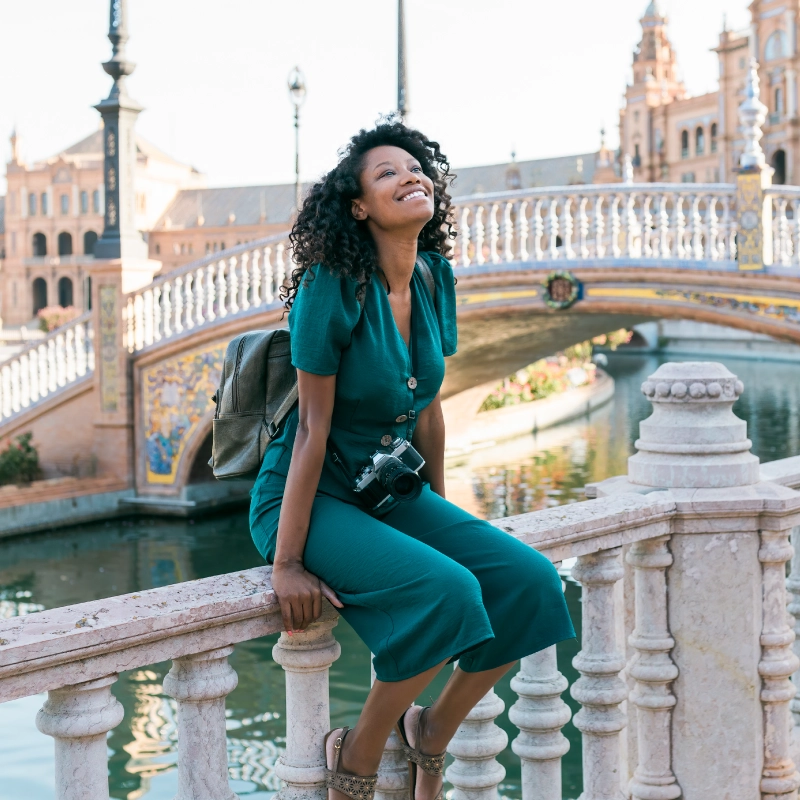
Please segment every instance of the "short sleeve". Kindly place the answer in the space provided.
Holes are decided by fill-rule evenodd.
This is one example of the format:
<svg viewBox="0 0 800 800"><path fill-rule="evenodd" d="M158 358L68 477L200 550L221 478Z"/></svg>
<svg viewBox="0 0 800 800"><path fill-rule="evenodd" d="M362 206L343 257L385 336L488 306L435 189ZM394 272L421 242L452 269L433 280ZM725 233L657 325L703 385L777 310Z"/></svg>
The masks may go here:
<svg viewBox="0 0 800 800"><path fill-rule="evenodd" d="M332 274L329 269L316 265L306 272L298 290L289 317L292 363L298 369L318 375L332 375L338 372L342 350L349 346L352 332L360 317L361 307L356 296L357 282L349 278Z"/></svg>
<svg viewBox="0 0 800 800"><path fill-rule="evenodd" d="M442 345L442 352L445 357L455 354L457 349L456 297L455 290L455 279L450 262L438 253L427 251L420 254L430 266L436 288L435 301L435 308L439 326Z"/></svg>

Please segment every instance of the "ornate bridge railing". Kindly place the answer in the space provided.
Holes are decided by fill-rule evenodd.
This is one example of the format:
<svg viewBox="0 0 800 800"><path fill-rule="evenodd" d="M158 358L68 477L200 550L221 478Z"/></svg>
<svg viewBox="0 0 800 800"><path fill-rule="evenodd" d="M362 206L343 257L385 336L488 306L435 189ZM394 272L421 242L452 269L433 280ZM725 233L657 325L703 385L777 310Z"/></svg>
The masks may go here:
<svg viewBox="0 0 800 800"><path fill-rule="evenodd" d="M91 312L87 312L26 347L0 365L0 422L21 412L67 386L92 373L95 365L92 318Z"/></svg>
<svg viewBox="0 0 800 800"><path fill-rule="evenodd" d="M800 458L766 465L759 482L758 461L749 454L745 426L730 410L743 387L721 364L665 364L643 387L656 411L643 425L628 477L614 478L589 488L598 499L497 521L496 526L557 561L576 557L572 575L582 586L582 648L573 663L581 675L569 691L581 707L573 721L582 736L584 798L635 798L795 796L800 779L793 760L790 703L797 693L790 679L800 663L792 650L794 635L786 610L785 565L793 554L787 535L800 519L800 494L787 487L800 483ZM0 702L47 691L49 695L36 719L40 731L55 738L57 797L61 800L98 800L108 797L106 734L123 720L123 708L111 692L117 673L171 659L173 664L162 688L177 703L179 797L234 797L228 783L224 701L238 681L227 659L236 643L280 631L281 619L266 567L0 620ZM284 800L324 796L321 737L329 727L328 669L340 652L332 632L337 618L331 609L305 633L279 637L272 656L286 671L286 746L278 766ZM519 731L511 747L522 763L522 800L561 800L561 759L570 747L562 731L571 714L561 696L569 684L557 668L555 647L523 659L511 686L518 696L508 715ZM446 774L458 797L495 800L505 771L496 758L507 746L507 736L494 723L504 703L491 691L471 713L449 747L454 760ZM388 740L378 788L383 799L404 797L406 768L398 741ZM800 608L799 569L789 581L795 614Z"/></svg>

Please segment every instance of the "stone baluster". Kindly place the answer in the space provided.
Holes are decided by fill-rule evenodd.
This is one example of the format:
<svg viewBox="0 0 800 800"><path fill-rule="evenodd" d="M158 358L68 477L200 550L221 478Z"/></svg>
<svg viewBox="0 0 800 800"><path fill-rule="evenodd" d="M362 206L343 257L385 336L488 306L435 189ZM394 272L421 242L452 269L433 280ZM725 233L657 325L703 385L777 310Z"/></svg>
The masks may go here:
<svg viewBox="0 0 800 800"><path fill-rule="evenodd" d="M624 254L628 257L632 257L640 255L641 248L640 241L640 234L636 211L636 194L632 191L628 191L625 203L624 228L625 232L625 245Z"/></svg>
<svg viewBox="0 0 800 800"><path fill-rule="evenodd" d="M49 392L49 350L46 344L42 344L37 347L37 358L39 370L38 383L39 397L43 399Z"/></svg>
<svg viewBox="0 0 800 800"><path fill-rule="evenodd" d="M285 245L281 242L277 244L275 251L275 271L276 295L280 297L280 289L283 286L287 276L285 258Z"/></svg>
<svg viewBox="0 0 800 800"><path fill-rule="evenodd" d="M644 196L642 204L642 253L645 258L651 258L654 254L652 245L653 239L653 221L651 209L652 198L649 196Z"/></svg>
<svg viewBox="0 0 800 800"><path fill-rule="evenodd" d="M29 372L29 382L31 402L35 402L40 398L39 385L39 356L38 347L29 351L29 358L28 362ZM80 376L86 373L85 372L79 372ZM77 363L80 365L80 361Z"/></svg>
<svg viewBox="0 0 800 800"><path fill-rule="evenodd" d="M793 205L793 221L791 237L792 245L792 250L790 263L796 267L800 262L800 200L794 198Z"/></svg>
<svg viewBox="0 0 800 800"><path fill-rule="evenodd" d="M461 216L459 224L459 234L458 238L460 246L460 257L461 265L465 267L470 266L470 256L469 256L471 232L469 222L469 217L470 211L468 207L464 207L461 212Z"/></svg>
<svg viewBox="0 0 800 800"><path fill-rule="evenodd" d="M605 255L606 249L604 240L605 230L605 222L603 206L604 204L604 199L600 194L595 198L594 213L594 257L601 258Z"/></svg>
<svg viewBox="0 0 800 800"><path fill-rule="evenodd" d="M503 215L502 229L504 248L503 258L507 262L512 262L514 259L514 240L513 208L514 204L511 200L505 203Z"/></svg>
<svg viewBox="0 0 800 800"><path fill-rule="evenodd" d="M544 256L542 245L542 241L544 233L543 208L543 200L537 199L534 206L532 218L533 236L533 260L538 261L543 260Z"/></svg>
<svg viewBox="0 0 800 800"><path fill-rule="evenodd" d="M88 365L87 348L87 327L85 324L77 325L75 330L76 366L76 372L78 376L82 376L86 374ZM31 377L33 382L36 376L35 368L32 361ZM34 352L30 353L33 357Z"/></svg>
<svg viewBox="0 0 800 800"><path fill-rule="evenodd" d="M39 731L55 739L55 788L57 800L109 800L107 741L107 734L123 720L123 708L110 691L110 687L117 679L116 674L104 678L51 691L36 718L36 724Z"/></svg>
<svg viewBox="0 0 800 800"><path fill-rule="evenodd" d="M731 199L727 196L722 199L723 207L721 227L722 233L722 250L719 257L724 260L735 260L736 256L735 233L735 228L731 211Z"/></svg>
<svg viewBox="0 0 800 800"><path fill-rule="evenodd" d="M11 373L10 369L7 365L0 368L0 381L2 384L2 415L8 417L12 415L11 394Z"/></svg>
<svg viewBox="0 0 800 800"><path fill-rule="evenodd" d="M800 660L800 526L796 526L791 530L791 543L793 547L793 556L791 562L791 571L786 583L788 598L788 611L793 616L795 637L793 648L795 654ZM790 702L790 707L793 717L795 728L800 727L800 667L792 677L796 693Z"/></svg>
<svg viewBox="0 0 800 800"><path fill-rule="evenodd" d="M610 211L611 252L614 258L619 258L622 253L620 245L620 237L621 223L619 210L620 200L620 195L615 195L612 201Z"/></svg>
<svg viewBox="0 0 800 800"><path fill-rule="evenodd" d="M159 342L162 337L162 290L161 285L158 284L153 287L152 293L153 297L153 312L152 316L153 326L153 338L154 342Z"/></svg>
<svg viewBox="0 0 800 800"><path fill-rule="evenodd" d="M163 301L162 305L163 323L163 338L168 339L173 335L172 324L172 285L170 281L165 281L162 285L162 295Z"/></svg>
<svg viewBox="0 0 800 800"><path fill-rule="evenodd" d="M667 258L671 255L670 248L670 239L669 235L670 223L667 207L667 196L663 193L659 198L658 221L658 247L654 255L663 258Z"/></svg>
<svg viewBox="0 0 800 800"><path fill-rule="evenodd" d="M308 800L314 798L325 799L324 778L323 737L330 728L329 697L329 667L340 656L340 646L333 636L332 629L337 621L336 616L324 616L304 632L292 634L282 633L272 652L274 660L284 668L286 680L286 748L277 765L276 773L287 784L281 792L281 800Z"/></svg>
<svg viewBox="0 0 800 800"><path fill-rule="evenodd" d="M265 303L272 303L276 297L276 292L274 284L274 273L272 261L272 247L266 246L263 252L263 267L264 273Z"/></svg>
<svg viewBox="0 0 800 800"><path fill-rule="evenodd" d="M142 295L138 292L134 298L134 347L137 351L142 349L144 345L144 305Z"/></svg>
<svg viewBox="0 0 800 800"><path fill-rule="evenodd" d="M522 795L525 800L562 800L561 758L569 751L569 743L561 730L571 717L570 709L560 696L569 687L566 678L558 671L555 645L539 652L521 659L519 672L511 681L511 688L520 696L509 711L509 720L520 729L520 735L512 742L512 750L521 760Z"/></svg>
<svg viewBox="0 0 800 800"><path fill-rule="evenodd" d="M685 225L685 216L683 212L683 208L684 196L678 195L675 200L674 217L675 215L674 228L675 231L676 255L678 259L682 259L687 258L685 243L685 236L686 232Z"/></svg>
<svg viewBox="0 0 800 800"><path fill-rule="evenodd" d="M556 198L550 198L548 201L547 224L548 234L548 258L553 260L558 258L559 221L558 220L558 202Z"/></svg>
<svg viewBox="0 0 800 800"><path fill-rule="evenodd" d="M518 244L517 251L517 256L520 261L527 261L529 258L528 241L529 233L529 224L527 216L528 208L530 204L528 200L519 200L518 207L516 225L516 239Z"/></svg>
<svg viewBox="0 0 800 800"><path fill-rule="evenodd" d="M669 632L667 616L667 594L666 571L674 562L667 545L669 536L633 543L625 560L635 568L635 629L629 640L637 655L628 673L637 682L631 699L638 709L637 725L638 763L630 787L632 800L674 800L682 795L671 767L671 713L676 701L670 685L678 676L678 671L670 655L675 643Z"/></svg>
<svg viewBox="0 0 800 800"><path fill-rule="evenodd" d="M505 769L495 758L507 747L508 735L493 722L504 709L504 703L491 689L472 710L458 729L448 748L448 752L455 758L446 771L446 778L454 787L450 800L497 800L499 785L505 776Z"/></svg>
<svg viewBox="0 0 800 800"><path fill-rule="evenodd" d="M182 276L177 276L173 282L173 290L174 294L173 303L174 319L173 328L176 334L182 333L184 329L183 321L184 317L184 281Z"/></svg>
<svg viewBox="0 0 800 800"><path fill-rule="evenodd" d="M225 714L225 698L237 685L239 679L227 659L234 650L230 646L175 659L163 683L164 692L177 701L178 735L178 791L174 800L237 800L229 785Z"/></svg>
<svg viewBox="0 0 800 800"><path fill-rule="evenodd" d="M226 304L227 294L227 263L224 259L217 262L216 281L217 309L217 316L223 318L227 315L228 309Z"/></svg>
<svg viewBox="0 0 800 800"><path fill-rule="evenodd" d="M260 250L257 248L252 250L250 255L251 259L250 263L252 294L252 303L256 308L262 305L261 293L261 279L260 256Z"/></svg>
<svg viewBox="0 0 800 800"><path fill-rule="evenodd" d="M213 262L206 267L205 286L206 311L205 319L210 322L214 321L216 317L215 307L216 299L216 284L215 280L216 274L216 265Z"/></svg>
<svg viewBox="0 0 800 800"><path fill-rule="evenodd" d="M578 205L578 234L579 238L578 249L579 254L582 259L588 258L590 254L589 247L589 221L587 211L588 197L580 197Z"/></svg>
<svg viewBox="0 0 800 800"><path fill-rule="evenodd" d="M623 577L620 547L577 558L571 576L582 584L582 649L573 660L573 665L582 675L571 688L571 695L582 707L575 716L574 724L582 734L582 755L584 790L581 800L621 800L623 793L621 783L621 733L627 722L620 706L627 696L626 686L620 677L625 661L618 642L618 625L614 584Z"/></svg>
<svg viewBox="0 0 800 800"><path fill-rule="evenodd" d="M57 377L57 383L60 388L67 384L67 374L66 345L64 333L58 333L55 337L55 346Z"/></svg>
<svg viewBox="0 0 800 800"><path fill-rule="evenodd" d="M702 243L703 223L700 208L701 196L695 195L690 199L691 215L691 246L690 257L696 260L702 260L704 255L703 242Z"/></svg>
<svg viewBox="0 0 800 800"><path fill-rule="evenodd" d="M573 259L575 255L572 242L573 230L573 215L572 210L573 198L567 197L562 201L562 211L560 219L560 226L562 241L563 257L567 259Z"/></svg>
<svg viewBox="0 0 800 800"><path fill-rule="evenodd" d="M488 208L488 220L487 218L489 233L489 258L492 263L498 263L501 261L499 232L500 228L498 220L499 206L497 203L492 203Z"/></svg>
<svg viewBox="0 0 800 800"><path fill-rule="evenodd" d="M20 387L20 407L27 408L30 404L31 400L29 374L30 374L29 363L29 358L27 353L23 353L19 358L19 369L20 375L19 379Z"/></svg>
<svg viewBox="0 0 800 800"><path fill-rule="evenodd" d="M763 575L761 654L758 670L762 678L761 697L764 720L764 758L760 791L766 797L795 798L800 782L800 776L790 755L791 733L791 719L790 704L797 692L789 677L800 669L800 661L792 648L795 638L786 609L786 562L792 558L793 549L788 539L788 530L760 530L760 547L758 553Z"/></svg>
<svg viewBox="0 0 800 800"><path fill-rule="evenodd" d="M707 229L705 254L706 258L716 262L720 257L719 248L719 233L717 211L717 200L710 194L706 199L706 212L707 218L706 231Z"/></svg>
<svg viewBox="0 0 800 800"><path fill-rule="evenodd" d="M144 345L148 346L152 344L154 340L153 323L153 291L151 287L143 292L143 318L144 322L143 337Z"/></svg>
<svg viewBox="0 0 800 800"><path fill-rule="evenodd" d="M205 321L205 302L204 291L205 271L201 266L194 274L193 286L194 294L195 324L199 326L203 325Z"/></svg>
<svg viewBox="0 0 800 800"><path fill-rule="evenodd" d="M21 396L20 365L19 360L15 359L10 363L11 373L12 401L11 403L12 409L15 413L19 411L21 407Z"/></svg>
<svg viewBox="0 0 800 800"><path fill-rule="evenodd" d="M134 330L133 299L128 297L122 310L122 317L124 329L123 334L123 345L129 352L133 352Z"/></svg>
<svg viewBox="0 0 800 800"><path fill-rule="evenodd" d="M58 368L57 351L55 338L52 338L47 341L48 357L48 388L49 392L55 392L59 385L58 380Z"/></svg>
<svg viewBox="0 0 800 800"><path fill-rule="evenodd" d="M184 276L184 326L187 330L191 330L194 326L194 301L195 297L194 274L190 272Z"/></svg>
<svg viewBox="0 0 800 800"><path fill-rule="evenodd" d="M75 342L75 327L69 327L65 332L65 360L66 380L70 382L74 381L76 377ZM23 399L27 386L27 380L25 376L27 370L23 368L22 372L24 380L23 385Z"/></svg>
<svg viewBox="0 0 800 800"><path fill-rule="evenodd" d="M778 263L785 266L790 263L789 228L787 214L787 200L784 198L778 198L776 213L777 230L776 239L778 245L776 254Z"/></svg>
<svg viewBox="0 0 800 800"><path fill-rule="evenodd" d="M239 292L240 296L239 305L241 310L248 310L250 307L250 276L249 267L250 259L248 251L241 254L239 261L239 271L240 279Z"/></svg>
<svg viewBox="0 0 800 800"><path fill-rule="evenodd" d="M480 205L474 210L474 241L475 263L481 265L485 263L484 249L485 237L485 228L483 219L485 211L484 206Z"/></svg>

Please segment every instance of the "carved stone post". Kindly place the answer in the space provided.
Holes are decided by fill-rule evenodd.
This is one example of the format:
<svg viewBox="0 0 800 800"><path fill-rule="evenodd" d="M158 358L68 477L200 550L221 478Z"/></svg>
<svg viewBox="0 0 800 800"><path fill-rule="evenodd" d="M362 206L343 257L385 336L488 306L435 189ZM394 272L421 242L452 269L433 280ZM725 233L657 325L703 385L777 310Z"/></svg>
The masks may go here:
<svg viewBox="0 0 800 800"><path fill-rule="evenodd" d="M225 698L237 685L239 679L227 660L234 647L225 647L176 659L163 682L164 691L178 702L178 792L174 800L236 800L236 796L229 786L225 715Z"/></svg>
<svg viewBox="0 0 800 800"><path fill-rule="evenodd" d="M451 800L498 800L498 786L505 776L505 769L496 760L496 756L504 750L508 742L508 735L493 722L504 709L504 702L491 690L472 710L457 731L447 750L454 757L454 762L446 769L446 778L454 787Z"/></svg>
<svg viewBox="0 0 800 800"><path fill-rule="evenodd" d="M332 630L339 618L327 609L322 618L302 633L295 633L291 636L284 632L272 651L274 660L282 666L286 674L286 749L276 768L277 775L287 784L280 791L281 800L325 800L323 738L330 729L329 692L329 667L340 656L340 646L333 637Z"/></svg>
<svg viewBox="0 0 800 800"><path fill-rule="evenodd" d="M521 759L522 795L524 800L562 800L561 758L569 751L569 742L560 730L570 719L571 713L566 703L561 699L561 695L568 686L566 678L558 671L555 645L521 659L520 671L511 681L511 687L520 697L509 711L509 718L520 730L520 735L512 742L512 750Z"/></svg>
<svg viewBox="0 0 800 800"><path fill-rule="evenodd" d="M582 648L572 663L582 675L571 688L571 695L583 706L574 719L574 724L582 732L582 754L584 790L580 800L622 800L621 749L621 733L627 721L619 705L627 698L627 689L620 676L625 664L617 634L618 628L614 586L623 576L620 547L579 557L571 575L582 585Z"/></svg>
<svg viewBox="0 0 800 800"><path fill-rule="evenodd" d="M794 620L795 641L793 646L794 652L800 659L800 526L795 526L791 534L791 543L793 547L793 556L791 566L791 572L786 584L789 597L788 609ZM793 674L793 681L796 693L790 703L793 719L794 729L800 728L800 668Z"/></svg>
<svg viewBox="0 0 800 800"><path fill-rule="evenodd" d="M100 679L48 692L48 697L36 718L36 725L41 732L55 738L55 769L56 797L60 800L109 800L107 741L107 733L119 724L123 717L123 707L110 692L110 687L117 679L116 674Z"/></svg>
<svg viewBox="0 0 800 800"><path fill-rule="evenodd" d="M673 562L667 546L668 536L632 544L626 560L635 568L635 629L629 641L638 654L628 672L637 683L631 699L638 709L637 733L639 762L630 785L631 795L634 800L674 800L682 794L671 768L671 711L676 701L670 687L679 673L669 654L675 643L668 630L666 570Z"/></svg>

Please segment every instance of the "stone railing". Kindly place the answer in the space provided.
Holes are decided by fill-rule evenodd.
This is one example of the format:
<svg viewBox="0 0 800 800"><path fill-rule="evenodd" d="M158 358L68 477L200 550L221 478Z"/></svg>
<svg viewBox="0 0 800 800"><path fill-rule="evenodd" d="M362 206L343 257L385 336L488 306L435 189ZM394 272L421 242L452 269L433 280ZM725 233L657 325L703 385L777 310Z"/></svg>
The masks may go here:
<svg viewBox="0 0 800 800"><path fill-rule="evenodd" d="M795 638L786 609L785 567L792 554L788 533L800 518L800 495L789 487L800 482L800 458L768 466L761 477L742 422L730 410L743 387L721 364L665 364L642 386L655 411L643 424L628 474L586 488L596 499L497 521L495 525L558 562L575 557L572 575L582 585L582 642L574 663L581 676L569 690L581 707L573 722L582 734L584 800L669 800L680 797L795 797L800 780L793 759L790 706L796 694L790 678L800 663L792 648ZM124 711L110 690L119 672L172 659L163 690L177 702L179 798L236 798L229 786L224 705L238 678L227 660L235 644L281 630L279 610L266 567L0 620L0 702L48 691L36 723L41 731L55 738L57 797L66 800L98 800L108 798L106 734L122 721ZM340 652L333 634L337 616L329 606L321 619L302 634L280 636L272 655L286 672L286 747L277 767L284 799L324 798L321 737L329 727L328 669ZM511 685L518 697L508 714L519 732L510 747L522 762L522 800L561 800L561 759L570 746L562 732L571 714L561 695L568 688L553 647L523 659ZM495 800L505 771L497 760L508 739L495 723L504 703L491 691L468 716L448 749L455 760L446 772L456 799ZM380 799L404 798L406 770L399 743L391 737L380 770ZM800 605L800 581L793 570L791 581L795 608Z"/></svg>
<svg viewBox="0 0 800 800"><path fill-rule="evenodd" d="M648 262L718 262L719 269L736 260L735 186L731 184L686 184L633 183L540 188L455 198L455 220L458 230L454 263L461 267L509 262L577 261L607 263L635 259L637 264Z"/></svg>
<svg viewBox="0 0 800 800"><path fill-rule="evenodd" d="M9 359L0 364L0 421L19 413L92 372L95 361L92 320L92 312L87 312L26 347Z"/></svg>
<svg viewBox="0 0 800 800"><path fill-rule="evenodd" d="M772 236L774 265L784 267L800 267L800 187L772 186L764 192L771 201L772 211Z"/></svg>
<svg viewBox="0 0 800 800"><path fill-rule="evenodd" d="M126 347L131 353L224 318L252 312L273 304L279 297L279 290L292 270L287 232L240 245L191 263L156 278L152 283L127 295L123 307Z"/></svg>

